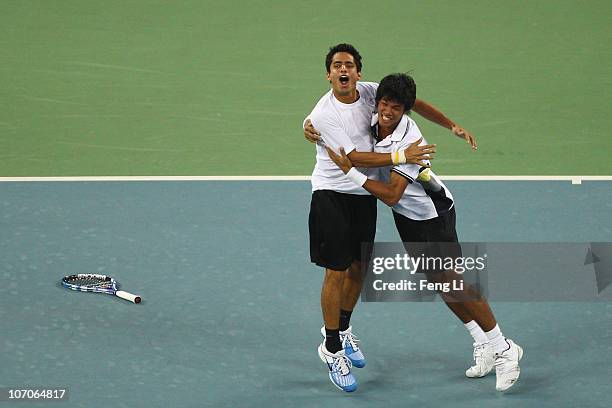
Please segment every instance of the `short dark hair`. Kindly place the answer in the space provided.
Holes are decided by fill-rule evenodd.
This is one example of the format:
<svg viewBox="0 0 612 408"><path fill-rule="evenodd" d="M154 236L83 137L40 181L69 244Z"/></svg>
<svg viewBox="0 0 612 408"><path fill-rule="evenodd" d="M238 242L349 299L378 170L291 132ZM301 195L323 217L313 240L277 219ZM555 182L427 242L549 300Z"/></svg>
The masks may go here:
<svg viewBox="0 0 612 408"><path fill-rule="evenodd" d="M386 76L380 81L375 98L376 106L382 98L383 98L402 104L406 112L408 112L413 108L416 98L416 85L413 79L410 75L402 73L395 73Z"/></svg>
<svg viewBox="0 0 612 408"><path fill-rule="evenodd" d="M341 43L331 47L330 48L326 56L325 63L328 74L330 71L332 60L334 55L339 52L344 52L348 53L352 55L357 68L357 72L361 72L362 67L361 56L355 47L350 44L345 43Z"/></svg>

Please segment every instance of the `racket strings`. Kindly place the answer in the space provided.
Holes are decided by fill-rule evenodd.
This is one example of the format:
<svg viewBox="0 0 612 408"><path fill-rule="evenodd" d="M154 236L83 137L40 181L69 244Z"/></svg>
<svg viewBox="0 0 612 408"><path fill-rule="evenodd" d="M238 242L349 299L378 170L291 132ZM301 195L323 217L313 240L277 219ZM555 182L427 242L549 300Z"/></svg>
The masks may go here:
<svg viewBox="0 0 612 408"><path fill-rule="evenodd" d="M84 275L80 276L78 275L76 276L72 276L65 279L67 283L78 286L82 287L95 288L110 288L112 285L112 281L109 277L95 276L90 276Z"/></svg>

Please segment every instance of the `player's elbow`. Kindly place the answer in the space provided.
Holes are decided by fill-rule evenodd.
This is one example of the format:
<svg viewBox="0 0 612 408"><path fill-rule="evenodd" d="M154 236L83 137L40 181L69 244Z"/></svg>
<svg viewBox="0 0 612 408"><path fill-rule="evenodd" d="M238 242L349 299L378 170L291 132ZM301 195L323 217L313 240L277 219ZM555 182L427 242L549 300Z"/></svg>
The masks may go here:
<svg viewBox="0 0 612 408"><path fill-rule="evenodd" d="M399 203L400 200L403 195L405 187L401 187L403 186L399 184L395 185L394 185L390 192L390 201L391 205L389 206L394 206Z"/></svg>
<svg viewBox="0 0 612 408"><path fill-rule="evenodd" d="M383 198L385 199L380 199L389 207L393 207L395 205L392 200L388 198Z"/></svg>
<svg viewBox="0 0 612 408"><path fill-rule="evenodd" d="M390 198L387 204L390 207L392 207L398 204L400 200L401 196L394 196Z"/></svg>
<svg viewBox="0 0 612 408"><path fill-rule="evenodd" d="M384 202L387 206L391 207L395 206L399 202L401 198L401 194L398 194L394 192L390 192L385 198Z"/></svg>

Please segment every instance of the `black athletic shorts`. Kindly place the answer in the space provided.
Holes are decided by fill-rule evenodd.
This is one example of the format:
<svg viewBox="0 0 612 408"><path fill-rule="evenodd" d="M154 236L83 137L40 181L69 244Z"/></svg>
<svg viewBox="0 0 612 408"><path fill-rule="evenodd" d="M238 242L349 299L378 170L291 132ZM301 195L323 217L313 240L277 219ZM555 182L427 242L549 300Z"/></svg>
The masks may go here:
<svg viewBox="0 0 612 408"><path fill-rule="evenodd" d="M317 190L312 193L309 221L310 247L311 261L319 266L333 270L346 270L353 261L362 261L362 243L372 244L374 240L376 229L377 205L376 198L370 195L360 195L340 193L329 190Z"/></svg>
<svg viewBox="0 0 612 408"><path fill-rule="evenodd" d="M441 215L432 219L419 221L410 219L394 211L393 214L397 229L409 255L413 257L421 256L446 258L448 257L457 258L462 256L461 246L458 241L456 230L456 215L454 207L448 211ZM431 272L438 272L442 271L434 268Z"/></svg>

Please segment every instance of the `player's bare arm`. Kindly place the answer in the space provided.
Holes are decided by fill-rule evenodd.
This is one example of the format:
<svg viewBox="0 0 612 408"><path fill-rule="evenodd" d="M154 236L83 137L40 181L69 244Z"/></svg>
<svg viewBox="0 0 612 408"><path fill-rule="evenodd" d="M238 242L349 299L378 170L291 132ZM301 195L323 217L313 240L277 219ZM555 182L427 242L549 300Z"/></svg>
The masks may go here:
<svg viewBox="0 0 612 408"><path fill-rule="evenodd" d="M450 130L455 135L465 140L471 146L473 150L477 149L476 141L473 135L468 131L454 122L435 107L427 102L417 98L413 107L412 110L424 118L441 126Z"/></svg>
<svg viewBox="0 0 612 408"><path fill-rule="evenodd" d="M436 145L434 144L419 146L423 138L421 138L410 145L407 149L403 150L405 160L402 159L400 163L408 163L417 164L423 167L429 168L430 166L426 161L434 158L434 154L436 151ZM348 154L348 156L355 167L382 167L394 164L399 164L393 162L393 153L390 154L386 153L362 152L353 151Z"/></svg>
<svg viewBox="0 0 612 408"><path fill-rule="evenodd" d="M391 207L398 203L405 190L409 183L409 181L404 177L392 171L389 183L385 183L375 180L368 179L363 185L363 188L382 201L387 205ZM346 154L343 148L340 148L340 154L337 154L327 146L326 148L330 158L346 174L353 168L353 164L351 160Z"/></svg>
<svg viewBox="0 0 612 408"><path fill-rule="evenodd" d="M455 135L465 140L471 146L473 150L477 150L477 145L475 137L468 131L447 117L435 107L427 102L417 98L412 110L424 118L450 130ZM304 128L304 137L310 142L315 143L319 141L321 137L319 132L315 129L310 120L306 120Z"/></svg>
<svg viewBox="0 0 612 408"><path fill-rule="evenodd" d="M346 174L349 172L353 165L350 159L346 154L344 149L340 147L340 155L337 154L332 150L328 147L326 147L329 156L336 165Z"/></svg>

